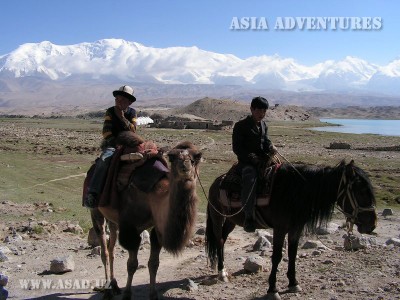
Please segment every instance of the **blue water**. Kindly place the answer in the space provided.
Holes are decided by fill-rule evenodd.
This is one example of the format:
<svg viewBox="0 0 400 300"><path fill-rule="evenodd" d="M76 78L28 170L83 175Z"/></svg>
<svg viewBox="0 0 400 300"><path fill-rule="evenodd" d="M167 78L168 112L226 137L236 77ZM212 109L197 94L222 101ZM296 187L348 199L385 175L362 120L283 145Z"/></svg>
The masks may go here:
<svg viewBox="0 0 400 300"><path fill-rule="evenodd" d="M321 122L325 122L333 124L338 124L343 126L331 126L311 128L314 130L320 131L335 132L347 133L362 134L375 134L389 136L400 136L400 120L379 120L357 119L320 119Z"/></svg>

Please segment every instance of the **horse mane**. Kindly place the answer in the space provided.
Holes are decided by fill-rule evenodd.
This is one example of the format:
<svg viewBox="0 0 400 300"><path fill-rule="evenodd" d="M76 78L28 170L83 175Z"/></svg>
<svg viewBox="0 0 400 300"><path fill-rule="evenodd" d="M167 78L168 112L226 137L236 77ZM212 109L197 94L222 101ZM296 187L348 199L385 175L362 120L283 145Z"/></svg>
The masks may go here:
<svg viewBox="0 0 400 300"><path fill-rule="evenodd" d="M302 164L298 164L293 166L289 164L284 164L278 169L272 193L272 200L270 205L274 206L274 209L289 211L293 219L293 224L298 224L300 230L304 225L307 233L315 233L318 226L325 224L331 219L336 201L337 192L340 179L345 166L344 161L335 167L323 166L313 166Z"/></svg>

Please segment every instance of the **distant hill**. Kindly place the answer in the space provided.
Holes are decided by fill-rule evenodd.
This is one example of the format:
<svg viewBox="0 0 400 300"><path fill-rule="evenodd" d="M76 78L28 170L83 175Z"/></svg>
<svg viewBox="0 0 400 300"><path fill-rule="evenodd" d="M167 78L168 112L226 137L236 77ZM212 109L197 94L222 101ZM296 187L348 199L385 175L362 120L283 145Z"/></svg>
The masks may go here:
<svg viewBox="0 0 400 300"><path fill-rule="evenodd" d="M160 111L156 112L165 116L176 115L194 115L205 119L218 121L227 120L237 121L245 117L250 114L250 104L245 104L245 103L233 100L219 99L214 99L206 97L183 107ZM268 111L266 119L269 120L289 120L304 121L314 118L305 109L295 106L290 106L272 105Z"/></svg>
<svg viewBox="0 0 400 300"><path fill-rule="evenodd" d="M351 106L346 107L336 108L325 108L317 107L307 108L308 111L313 115L318 118L336 118L359 119L375 119L400 120L400 107L396 106L387 106L369 107Z"/></svg>

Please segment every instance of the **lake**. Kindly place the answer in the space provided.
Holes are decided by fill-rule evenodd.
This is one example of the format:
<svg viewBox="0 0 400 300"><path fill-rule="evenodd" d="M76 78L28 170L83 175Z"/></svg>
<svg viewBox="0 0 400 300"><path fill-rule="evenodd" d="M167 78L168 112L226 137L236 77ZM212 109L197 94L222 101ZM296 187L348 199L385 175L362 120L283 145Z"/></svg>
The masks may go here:
<svg viewBox="0 0 400 300"><path fill-rule="evenodd" d="M319 131L336 132L346 133L363 134L375 134L389 136L400 136L400 120L380 120L358 119L320 119L321 122L326 122L328 123L342 125L340 126L336 126L316 127L311 129Z"/></svg>

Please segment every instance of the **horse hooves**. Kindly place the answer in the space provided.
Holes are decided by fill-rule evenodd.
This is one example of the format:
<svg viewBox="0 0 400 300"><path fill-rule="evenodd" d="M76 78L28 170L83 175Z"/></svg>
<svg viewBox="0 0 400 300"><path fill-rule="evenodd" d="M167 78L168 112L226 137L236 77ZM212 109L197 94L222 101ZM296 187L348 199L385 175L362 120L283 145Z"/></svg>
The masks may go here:
<svg viewBox="0 0 400 300"><path fill-rule="evenodd" d="M272 293L267 293L266 298L266 300L281 300L281 297L280 297L278 292L270 292Z"/></svg>
<svg viewBox="0 0 400 300"><path fill-rule="evenodd" d="M294 286L290 286L289 285L288 290L287 292L291 293L295 293L300 292L302 291L302 287L301 289L300 285L296 285Z"/></svg>

